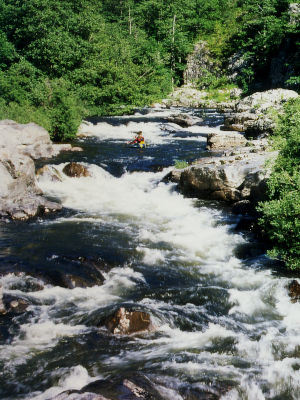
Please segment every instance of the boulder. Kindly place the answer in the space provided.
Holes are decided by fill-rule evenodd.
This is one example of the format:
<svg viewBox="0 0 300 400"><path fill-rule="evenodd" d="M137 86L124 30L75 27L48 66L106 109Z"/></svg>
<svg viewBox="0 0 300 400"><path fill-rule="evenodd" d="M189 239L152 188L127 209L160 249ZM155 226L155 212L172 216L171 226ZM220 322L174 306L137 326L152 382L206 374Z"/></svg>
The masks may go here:
<svg viewBox="0 0 300 400"><path fill-rule="evenodd" d="M181 176L182 170L175 169L175 170L170 171L162 180L162 182L171 182L178 183L180 182L180 178Z"/></svg>
<svg viewBox="0 0 300 400"><path fill-rule="evenodd" d="M282 111L284 103L293 98L299 97L295 91L284 89L273 89L263 92L257 92L241 100L236 104L235 111L226 115L225 116L223 130L235 130L240 132L244 132L248 135L254 136L263 135L267 135L275 129L276 125L275 120L272 114Z"/></svg>
<svg viewBox="0 0 300 400"><path fill-rule="evenodd" d="M108 398L114 399L147 400L163 400L163 398L154 384L145 376L141 374L128 374L128 376L119 377L115 377L108 379L95 381L82 388L80 392L89 392L99 394Z"/></svg>
<svg viewBox="0 0 300 400"><path fill-rule="evenodd" d="M149 314L141 311L131 311L127 310L123 307L120 307L114 314L107 318L104 324L109 331L114 334L127 335L149 331L153 328L150 316Z"/></svg>
<svg viewBox="0 0 300 400"><path fill-rule="evenodd" d="M169 97L170 98L163 100L167 107L176 106L182 107L203 108L207 108L216 109L221 112L233 112L235 108L237 100L231 98L229 101L219 102L208 98L208 93L204 90L199 90L195 88L190 85L186 85L176 88ZM228 97L230 97L230 90L228 90ZM199 119L195 123L200 122Z"/></svg>
<svg viewBox="0 0 300 400"><path fill-rule="evenodd" d="M57 155L60 151L70 149L71 145L53 145L50 139L48 132L43 128L33 123L27 124L19 124L13 121L8 120L4 120L0 122L0 217L8 217L19 220L26 220L32 217L52 211L56 211L62 208L60 204L50 201L43 197L36 180L34 160L41 158L49 158Z"/></svg>
<svg viewBox="0 0 300 400"><path fill-rule="evenodd" d="M61 205L55 202L49 201L41 195L42 193L38 187L36 182L34 161L30 157L7 148L0 147L0 216L8 216L14 219L25 220L31 217L52 211L56 211L61 209Z"/></svg>
<svg viewBox="0 0 300 400"><path fill-rule="evenodd" d="M275 159L277 156L277 152L261 153L249 153L233 156L213 157L202 159L190 167L185 168L181 173L180 178L179 187L184 194L206 199L220 200L231 203L243 200L249 200L255 203L265 198L266 192L266 182L270 173L270 168L265 167L266 161Z"/></svg>
<svg viewBox="0 0 300 400"><path fill-rule="evenodd" d="M207 148L210 150L222 149L226 149L234 147L238 147L245 146L247 142L247 140L242 134L233 132L228 133L224 133L220 132L221 133L212 133L208 134L207 139Z"/></svg>
<svg viewBox="0 0 300 400"><path fill-rule="evenodd" d="M29 305L30 305L28 301L22 298L15 296L7 294L4 294L0 292L0 315L11 314L20 314L26 311Z"/></svg>
<svg viewBox="0 0 300 400"><path fill-rule="evenodd" d="M103 261L104 260L84 257L78 257L76 258L63 256L56 259L56 263L59 264L59 267L54 267L49 271L43 271L43 277L50 283L54 285L71 289L79 287L83 288L102 285L105 280L103 273L108 271L112 268Z"/></svg>
<svg viewBox="0 0 300 400"><path fill-rule="evenodd" d="M56 153L54 149L48 132L43 128L34 123L24 124L19 124L14 121L8 120L2 120L0 123L0 147L32 158L32 159L47 158L54 156Z"/></svg>
<svg viewBox="0 0 300 400"><path fill-rule="evenodd" d="M41 168L39 168L36 172L38 179L43 178L45 178L53 182L61 182L62 180L62 178L61 174L57 168L56 168L52 165L46 165Z"/></svg>
<svg viewBox="0 0 300 400"><path fill-rule="evenodd" d="M233 204L232 208L232 212L237 215L255 215L256 213L255 208L253 204L250 200L242 200Z"/></svg>
<svg viewBox="0 0 300 400"><path fill-rule="evenodd" d="M79 163L71 162L72 163L68 163L63 169L63 173L68 176L71 177L86 177L90 176L90 173L88 169L85 165Z"/></svg>
<svg viewBox="0 0 300 400"><path fill-rule="evenodd" d="M290 296L292 302L294 303L300 300L300 285L298 281L296 280L292 280L288 286L287 288L289 292L289 296Z"/></svg>
<svg viewBox="0 0 300 400"><path fill-rule="evenodd" d="M194 120L194 118L187 114L176 114L169 116L167 119L169 122L174 123L182 127L189 127L193 125L201 119L197 119L197 121Z"/></svg>
<svg viewBox="0 0 300 400"><path fill-rule="evenodd" d="M291 90L283 89L272 89L267 91L261 92L257 92L251 95L246 97L240 101L238 103L236 107L236 112L243 112L247 110L252 113L260 113L266 111L272 107L276 108L281 109L283 104L289 100L293 98L297 98L298 96L297 92Z"/></svg>
<svg viewBox="0 0 300 400"><path fill-rule="evenodd" d="M3 290L1 286L0 288L0 315L5 315L7 312L6 308L3 302Z"/></svg>
<svg viewBox="0 0 300 400"><path fill-rule="evenodd" d="M77 390L68 390L64 392L63 392L56 396L48 400L111 400L99 394L88 392L84 392Z"/></svg>

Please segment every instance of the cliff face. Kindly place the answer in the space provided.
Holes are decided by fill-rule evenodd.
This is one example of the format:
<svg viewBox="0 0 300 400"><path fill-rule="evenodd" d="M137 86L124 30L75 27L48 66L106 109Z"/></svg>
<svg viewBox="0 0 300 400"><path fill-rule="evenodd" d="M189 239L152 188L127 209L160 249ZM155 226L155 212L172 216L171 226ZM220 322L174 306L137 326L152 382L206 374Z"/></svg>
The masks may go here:
<svg viewBox="0 0 300 400"><path fill-rule="evenodd" d="M214 63L206 42L205 41L201 41L195 44L193 52L188 56L187 62L186 69L184 73L184 84L186 85L196 83L199 78L203 76L208 72L213 72L215 68L215 64Z"/></svg>

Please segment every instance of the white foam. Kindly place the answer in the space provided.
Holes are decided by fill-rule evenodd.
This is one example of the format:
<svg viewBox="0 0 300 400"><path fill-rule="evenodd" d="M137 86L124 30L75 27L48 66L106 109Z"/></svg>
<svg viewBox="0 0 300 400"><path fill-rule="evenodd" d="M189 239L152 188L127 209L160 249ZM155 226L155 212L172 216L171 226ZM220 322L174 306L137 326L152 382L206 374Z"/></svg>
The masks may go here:
<svg viewBox="0 0 300 400"><path fill-rule="evenodd" d="M107 358L106 363L119 365L129 363L133 360L152 360L170 353L205 351L217 339L234 338L236 355L262 373L260 378L253 378L253 368L237 369L218 359L216 354L211 355L212 361L210 368L217 373L229 375L240 381L239 387L222 396L223 400L235 399L264 400L263 385L270 387L272 396L279 395L291 385L294 395L299 387L299 376L293 352L300 346L300 303L291 304L285 288L289 280L273 277L270 271L261 271L246 266L234 256L233 250L237 244L245 242L241 235L230 233L227 225L216 225L215 221L220 217L220 213L206 208L195 208L195 200L186 198L174 191L172 184L159 183L166 171L159 173L127 173L116 179L98 165L88 165L92 176L85 178L69 178L62 173L63 182L50 182L45 178L39 182L42 189L48 195L60 198L64 206L82 213L68 220L63 218L48 223L82 222L94 224L110 224L126 233L137 251L141 254L143 263L150 267L162 264L167 267L171 259L187 270L191 264L195 274L204 274L218 280L228 291L231 308L228 314L218 318L203 331L186 332L170 327L170 321L155 319L160 337L131 338L142 345L138 351L127 351L117 356ZM30 295L43 302L51 302L61 308L67 301L76 304L78 314L119 301L139 284L146 284L144 276L128 267L114 269L107 274L105 283L102 287L68 289L49 287ZM159 144L174 140L171 133L163 130L158 122L138 122L138 113L128 125L111 126L107 121L94 125L85 125L82 130L103 140L116 140L127 141L131 139L134 131L142 130L150 144ZM186 304L181 306L144 298L140 303L156 310L168 310L170 319L180 311L205 312L205 308ZM36 344L48 346L41 338L50 322L39 319L41 327L37 328L38 323L21 327L25 337L15 345L26 346L37 336ZM179 363L168 361L164 367L171 367L189 375L196 374L208 364L194 361ZM45 332L50 345L62 335L80 334L82 327L74 327L70 330L56 321L52 334ZM177 126L168 124L171 129L193 133L208 133L218 129L195 126L184 130ZM235 332L220 325L221 321L239 323L242 331ZM175 113L171 110L161 112L164 116ZM56 166L61 172L65 164ZM192 137L175 140L196 140ZM49 310L45 308L46 318Z"/></svg>
<svg viewBox="0 0 300 400"><path fill-rule="evenodd" d="M19 336L15 337L11 344L0 346L0 356L2 360L6 360L6 368L13 370L18 365L26 363L27 359L36 353L37 350L41 351L54 346L62 337L69 337L82 334L84 332L88 329L82 325L77 325L73 326L62 323L56 323L50 320L46 316L47 320L40 319L36 321L34 320L30 323L24 324L20 326L20 332Z"/></svg>
<svg viewBox="0 0 300 400"><path fill-rule="evenodd" d="M226 395L221 396L220 400L264 400L266 399L260 387L253 381L246 378L243 378L241 382L238 390L234 389L225 394Z"/></svg>
<svg viewBox="0 0 300 400"><path fill-rule="evenodd" d="M199 331L193 332L186 332L179 329L173 328L166 324L159 327L159 331L165 336L155 339L142 338L136 339L145 346L137 351L132 351L127 353L123 352L121 356L110 357L105 362L108 364L122 365L133 359L138 360L151 360L171 352L176 352L195 349L200 349L204 350L206 347L211 345L214 340L223 338L236 337L235 333L219 325L210 323L207 329L203 332Z"/></svg>
<svg viewBox="0 0 300 400"><path fill-rule="evenodd" d="M63 182L41 182L42 190L50 195L58 197L62 200L64 206L88 213L94 213L97 217L95 222L113 215L118 222L122 215L122 220L129 227L133 223L140 241L151 240L155 243L164 242L170 243L176 249L184 251L187 259L196 258L202 260L227 261L235 244L241 240L239 235L229 235L226 226L214 226L214 214L205 209L195 209L193 200L185 198L181 195L172 191L170 186L158 182L165 173L140 173L126 174L119 178L113 177L100 167L93 165L90 169L93 177L73 179L65 176ZM62 170L64 163L57 168Z"/></svg>
<svg viewBox="0 0 300 400"><path fill-rule="evenodd" d="M180 114L182 111L178 109L174 109L170 110L163 110L160 112L149 112L146 116L138 113L130 117L131 121L127 123L116 125L111 124L109 118L105 121L95 124L85 121L81 124L78 134L86 136L94 136L101 140L129 141L133 139L137 131L142 131L148 144L154 145L166 143L174 140L172 133L182 132L190 134L193 136L179 137L176 136L176 141L189 140L204 142L206 141L206 137L201 136L211 133L219 132L220 128L214 128L195 125L183 128L175 123L171 122L155 122L151 121L151 118L167 118L172 115ZM118 117L121 121L128 118L127 116L123 117ZM146 120L142 122L137 120L142 118ZM197 119L194 118L196 123Z"/></svg>
<svg viewBox="0 0 300 400"><path fill-rule="evenodd" d="M138 246L136 249L144 255L143 258L143 262L146 264L150 265L154 265L165 260L165 256L166 252L159 249L153 249L145 247Z"/></svg>
<svg viewBox="0 0 300 400"><path fill-rule="evenodd" d="M46 400L52 398L65 391L70 390L79 390L91 382L101 377L93 378L88 373L87 369L80 365L77 365L67 370L62 369L58 371L56 373L57 376L59 371L62 376L58 381L57 385L50 388L45 391L45 392L37 394L37 393L32 394L25 399L32 400Z"/></svg>
<svg viewBox="0 0 300 400"><path fill-rule="evenodd" d="M45 303L55 303L55 307L63 307L64 304L69 302L77 305L78 312L84 312L89 311L112 304L120 300L120 296L125 295L135 287L138 282L144 282L144 278L142 274L128 267L123 267L121 268L115 268L105 275L106 280L102 286L95 286L84 288L75 288L71 290L66 288L48 285L41 291L31 293L31 297L35 298Z"/></svg>
<svg viewBox="0 0 300 400"><path fill-rule="evenodd" d="M237 312L243 313L249 315L257 314L259 312L265 311L269 308L267 304L261 299L260 294L260 290L256 290L243 291L236 289L229 289L230 297L230 302L238 304L231 308L230 314Z"/></svg>

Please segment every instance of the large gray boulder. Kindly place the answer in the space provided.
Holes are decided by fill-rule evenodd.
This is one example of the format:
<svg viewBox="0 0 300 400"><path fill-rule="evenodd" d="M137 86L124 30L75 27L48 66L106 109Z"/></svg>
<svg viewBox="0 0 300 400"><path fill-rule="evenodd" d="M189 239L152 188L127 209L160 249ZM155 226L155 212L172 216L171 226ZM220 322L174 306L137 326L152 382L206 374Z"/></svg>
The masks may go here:
<svg viewBox="0 0 300 400"><path fill-rule="evenodd" d="M24 220L42 213L53 211L61 210L61 205L57 203L50 201L43 197L36 181L34 160L41 158L49 158L57 155L60 151L73 149L70 145L53 145L50 139L48 132L43 128L33 123L27 124L19 124L10 120L0 121L0 217L7 216L15 219Z"/></svg>
<svg viewBox="0 0 300 400"><path fill-rule="evenodd" d="M235 132L231 132L223 133L225 132L222 132L218 133L209 133L207 137L207 148L211 150L224 149L246 146L247 140L243 135L243 134Z"/></svg>
<svg viewBox="0 0 300 400"><path fill-rule="evenodd" d="M202 122L203 120L199 118L194 118L188 114L180 113L178 114L174 114L169 116L168 119L169 122L174 123L182 127L189 127L194 125L198 122Z"/></svg>
<svg viewBox="0 0 300 400"><path fill-rule="evenodd" d="M277 152L254 153L246 152L238 155L225 155L221 157L213 157L202 159L192 166L184 169L181 173L179 187L184 194L191 195L200 198L207 199L220 200L231 203L237 202L243 200L249 200L255 203L264 199L266 194L266 182L270 173L270 168L266 168L266 162L276 158Z"/></svg>
<svg viewBox="0 0 300 400"><path fill-rule="evenodd" d="M283 105L289 100L293 98L297 98L298 94L294 91L285 89L273 89L263 92L258 92L246 97L237 103L235 108L235 112L225 115L223 130L233 130L245 133L254 136L263 135L267 135L275 129L276 125L274 118L274 114L283 110Z"/></svg>

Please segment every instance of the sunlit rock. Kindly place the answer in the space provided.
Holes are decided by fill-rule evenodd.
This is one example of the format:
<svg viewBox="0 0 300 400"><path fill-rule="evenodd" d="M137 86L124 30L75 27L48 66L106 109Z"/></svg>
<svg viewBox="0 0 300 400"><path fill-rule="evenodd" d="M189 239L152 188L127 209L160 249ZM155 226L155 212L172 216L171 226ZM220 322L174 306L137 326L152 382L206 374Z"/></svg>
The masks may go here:
<svg viewBox="0 0 300 400"><path fill-rule="evenodd" d="M42 177L54 182L60 182L62 181L62 177L61 174L58 170L58 169L51 165L46 165L41 168L39 168L36 172L37 177L40 178Z"/></svg>
<svg viewBox="0 0 300 400"><path fill-rule="evenodd" d="M294 303L300 300L300 285L298 281L296 280L292 280L288 286L289 295L291 299L292 302Z"/></svg>
<svg viewBox="0 0 300 400"><path fill-rule="evenodd" d="M221 149L225 149L234 147L238 147L245 146L247 142L247 140L242 134L238 133L231 132L229 133L225 133L219 132L221 133L212 133L208 134L207 139L207 145L208 149L212 150Z"/></svg>
<svg viewBox="0 0 300 400"><path fill-rule="evenodd" d="M255 202L264 200L266 192L266 182L270 173L270 168L265 167L266 161L275 159L278 152L267 152L265 153L247 153L239 155L206 158L199 161L195 164L186 168L181 172L179 186L184 194L191 195L199 198L220 200L232 203L242 200L249 200Z"/></svg>
<svg viewBox="0 0 300 400"><path fill-rule="evenodd" d="M152 322L149 314L144 312L138 311L132 311L126 310L123 306L111 316L106 319L105 324L106 327L111 333L116 334L125 335L143 332L152 330L153 328Z"/></svg>
<svg viewBox="0 0 300 400"><path fill-rule="evenodd" d="M33 123L27 124L19 124L13 121L8 120L0 121L0 217L8 217L18 220L26 220L35 216L61 209L61 205L53 201L49 201L43 197L36 180L34 160L41 158L49 158L57 155L60 151L70 149L71 145L53 145L50 139L49 133L43 128Z"/></svg>
<svg viewBox="0 0 300 400"><path fill-rule="evenodd" d="M199 118L195 119L194 118L187 114L179 113L181 114L175 114L168 117L168 121L172 123L174 123L182 127L189 127L194 125L198 122L199 122L203 120Z"/></svg>
<svg viewBox="0 0 300 400"><path fill-rule="evenodd" d="M246 97L238 102L233 113L226 115L223 129L240 131L252 136L267 135L272 132L273 132L276 126L276 122L274 116L278 112L283 111L283 105L289 100L298 97L297 92L285 89L274 89L263 92L258 92Z"/></svg>
<svg viewBox="0 0 300 400"><path fill-rule="evenodd" d="M69 163L63 168L63 173L70 177L86 177L90 176L90 173L87 167L82 164L73 162Z"/></svg>

